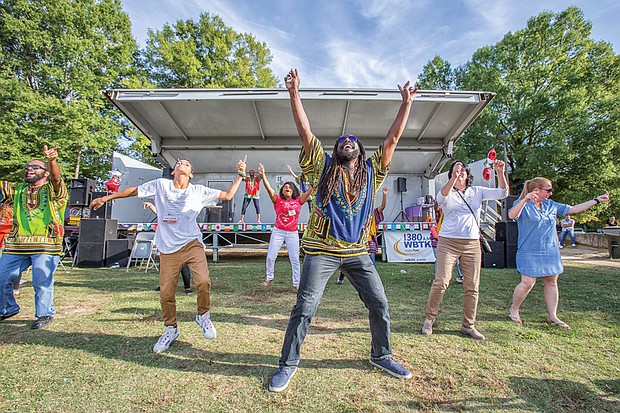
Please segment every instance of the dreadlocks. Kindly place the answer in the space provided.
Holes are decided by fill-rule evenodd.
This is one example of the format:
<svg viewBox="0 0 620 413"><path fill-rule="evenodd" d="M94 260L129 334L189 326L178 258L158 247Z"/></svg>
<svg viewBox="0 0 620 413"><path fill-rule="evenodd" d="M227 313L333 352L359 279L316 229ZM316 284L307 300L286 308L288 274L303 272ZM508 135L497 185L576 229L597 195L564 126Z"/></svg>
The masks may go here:
<svg viewBox="0 0 620 413"><path fill-rule="evenodd" d="M342 178L343 163L338 155L338 142L336 142L332 153L331 160L321 182L319 191L321 195L321 201L323 205L327 205L333 195L337 192L339 184ZM355 194L359 193L362 187L366 185L367 177L365 150L362 144L358 141L358 145L360 150L353 171L353 180L349 189Z"/></svg>

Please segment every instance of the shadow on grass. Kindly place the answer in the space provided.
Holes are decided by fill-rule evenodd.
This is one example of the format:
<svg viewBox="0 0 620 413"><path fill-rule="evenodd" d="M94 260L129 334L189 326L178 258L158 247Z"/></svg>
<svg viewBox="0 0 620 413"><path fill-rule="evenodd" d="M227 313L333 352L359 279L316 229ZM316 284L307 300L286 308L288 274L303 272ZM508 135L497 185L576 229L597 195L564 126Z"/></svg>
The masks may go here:
<svg viewBox="0 0 620 413"><path fill-rule="evenodd" d="M225 342L205 340L201 343L204 348L197 348L183 339L183 335L164 353L156 354L151 351L157 337L150 336L137 336L96 333L66 333L48 330L29 330L30 322L16 321L13 322L3 322L0 328L0 344L34 345L38 346L55 347L60 350L75 349L90 353L97 356L136 364L148 367L188 371L212 375L237 376L241 377L256 376L265 378L265 382L277 368L279 355L269 355L254 353L241 353L213 351L208 347L225 348ZM367 370L372 368L364 359L319 359L303 358L299 368L339 369L346 370Z"/></svg>
<svg viewBox="0 0 620 413"><path fill-rule="evenodd" d="M530 406L538 411L551 412L618 412L620 408L620 401L616 398L615 400L608 398L609 394L604 394L596 392L591 388L581 383L567 380L550 380L528 377L514 377L509 377L509 381L515 392ZM618 381L614 379L613 384L616 391L618 390Z"/></svg>
<svg viewBox="0 0 620 413"><path fill-rule="evenodd" d="M212 316L214 323L220 323L241 324L251 326L257 326L274 329L282 333L283 338L289 318L288 314L282 313L280 318L263 317L250 315L243 315L214 312ZM370 341L369 325L358 327L343 328L341 327L332 327L327 318L321 317L319 322L313 322L310 327L309 334L315 335L328 334L368 332L368 336ZM161 312L157 310L147 309L139 307L126 307L109 311L112 313L134 315L124 319L112 318L102 321L117 323L121 321L136 322L135 314L140 314L141 320L161 320ZM197 314L191 311L177 311L177 317L179 321L192 321Z"/></svg>
<svg viewBox="0 0 620 413"><path fill-rule="evenodd" d="M431 395L410 401L389 401L384 404L393 406L395 411L405 406L408 410L423 411L452 411L456 412L495 411L505 410L514 411L567 412L590 412L594 413L605 412L617 412L620 408L620 402L617 397L620 393L620 380L603 380L594 382L604 393L598 393L584 384L572 381L562 380L549 380L527 377L514 377L509 377L509 382L515 393L515 397L493 398L488 397L472 398L435 398Z"/></svg>
<svg viewBox="0 0 620 413"><path fill-rule="evenodd" d="M404 402L398 401L384 402L385 405L392 406L394 411L398 411L404 407L408 410L415 411L440 411L455 412L496 411L504 410L517 411L524 411L523 401L516 397L508 398L499 398L481 397L479 398L447 399L446 400L428 399L421 399L414 401L408 401Z"/></svg>

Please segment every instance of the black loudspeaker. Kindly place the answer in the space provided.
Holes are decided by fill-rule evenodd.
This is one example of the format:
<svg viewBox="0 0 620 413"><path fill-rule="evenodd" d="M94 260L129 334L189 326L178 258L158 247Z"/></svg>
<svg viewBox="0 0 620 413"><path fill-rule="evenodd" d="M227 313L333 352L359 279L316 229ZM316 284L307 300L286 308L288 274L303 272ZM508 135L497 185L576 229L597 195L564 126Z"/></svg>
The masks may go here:
<svg viewBox="0 0 620 413"><path fill-rule="evenodd" d="M105 266L105 242L84 242L80 239L78 244L76 265L79 267L101 267Z"/></svg>
<svg viewBox="0 0 620 413"><path fill-rule="evenodd" d="M500 241L489 241L492 251L491 253L482 253L482 268L505 268L504 242Z"/></svg>
<svg viewBox="0 0 620 413"><path fill-rule="evenodd" d="M95 190L95 181L91 179L72 179L70 187L69 206L88 206L92 199L92 194Z"/></svg>
<svg viewBox="0 0 620 413"><path fill-rule="evenodd" d="M99 243L104 244L104 241L117 239L117 234L118 220L106 219L82 219L80 222L80 226L79 237L80 243Z"/></svg>
<svg viewBox="0 0 620 413"><path fill-rule="evenodd" d="M517 245L506 245L505 248L505 267L508 268L516 268L516 259Z"/></svg>
<svg viewBox="0 0 620 413"><path fill-rule="evenodd" d="M112 214L112 202L108 201L108 202L104 203L101 207L96 210L90 210L90 219L110 219ZM92 192L92 199L100 198L108 194L106 192Z"/></svg>
<svg viewBox="0 0 620 413"><path fill-rule="evenodd" d="M517 222L513 221L503 221L495 223L495 229L496 233L495 238L498 241L503 241L507 245L511 245L516 246L518 242L518 227Z"/></svg>
<svg viewBox="0 0 620 413"><path fill-rule="evenodd" d="M400 192L407 192L407 185L406 178L404 177L398 177L397 180L397 191Z"/></svg>
<svg viewBox="0 0 620 413"><path fill-rule="evenodd" d="M118 239L116 240L110 240L106 241L105 258L105 266L109 267L113 265L117 265L121 267L126 267L131 253L131 249L133 245L133 241L128 239Z"/></svg>
<svg viewBox="0 0 620 413"><path fill-rule="evenodd" d="M501 200L501 217L502 221L510 221L510 220L508 216L508 211L512 208L514 203L518 198L518 196L510 195L505 198Z"/></svg>
<svg viewBox="0 0 620 413"><path fill-rule="evenodd" d="M220 201L220 205L216 208L208 208L207 221L205 222L214 223L221 223L232 222L232 210L231 212L232 201L228 200Z"/></svg>

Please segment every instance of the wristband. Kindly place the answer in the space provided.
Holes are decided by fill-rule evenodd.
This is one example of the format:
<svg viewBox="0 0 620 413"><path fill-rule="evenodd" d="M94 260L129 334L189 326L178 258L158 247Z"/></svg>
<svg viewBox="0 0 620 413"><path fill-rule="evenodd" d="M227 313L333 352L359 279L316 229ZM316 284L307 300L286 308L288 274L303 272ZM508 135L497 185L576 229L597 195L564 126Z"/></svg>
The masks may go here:
<svg viewBox="0 0 620 413"><path fill-rule="evenodd" d="M592 199L597 203L595 204L599 204L600 202L601 201L597 198Z"/></svg>
<svg viewBox="0 0 620 413"><path fill-rule="evenodd" d="M237 175L243 178L247 177L246 176L246 175L239 172L237 172Z"/></svg>

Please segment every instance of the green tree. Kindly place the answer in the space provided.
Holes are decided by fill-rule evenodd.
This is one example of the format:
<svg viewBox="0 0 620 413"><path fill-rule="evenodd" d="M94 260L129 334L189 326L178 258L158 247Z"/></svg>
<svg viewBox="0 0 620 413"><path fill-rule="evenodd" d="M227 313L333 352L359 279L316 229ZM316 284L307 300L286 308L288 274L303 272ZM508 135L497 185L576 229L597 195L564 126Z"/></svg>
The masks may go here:
<svg viewBox="0 0 620 413"><path fill-rule="evenodd" d="M497 146L502 157L503 148L496 138L497 134L507 134L506 141L511 183L514 192L528 179L537 176L546 176L554 182L556 200L573 204L587 199L609 188L616 200L620 194L618 166L620 112L618 106L620 77L619 58L608 43L591 40L591 23L585 20L581 11L573 6L559 13L544 12L530 19L526 28L506 35L498 44L477 49L470 61L457 70L457 83L462 89L495 91L498 95L461 140L456 156L470 160L483 158L490 147ZM607 212L595 207L578 218L582 222L600 219Z"/></svg>
<svg viewBox="0 0 620 413"><path fill-rule="evenodd" d="M418 76L416 84L420 89L439 90L452 90L456 89L456 75L449 62L437 55L425 65L422 72Z"/></svg>
<svg viewBox="0 0 620 413"><path fill-rule="evenodd" d="M271 54L265 43L259 42L250 34L240 34L225 25L219 16L202 13L197 22L192 20L178 21L173 25L165 24L161 30L149 30L143 57L143 64L150 81L158 87L171 88L243 88L252 87L267 88L276 86L279 82L267 65L273 60Z"/></svg>
<svg viewBox="0 0 620 413"><path fill-rule="evenodd" d="M0 0L0 106L0 175L5 179L21 179L20 167L31 158L40 158L43 145L59 146L61 167L66 176L102 177L109 169L112 152L118 147L117 139L127 128L126 122L120 121L118 113L101 93L102 89L120 86L136 74L132 66L137 46L131 35L129 17L122 11L120 0Z"/></svg>

